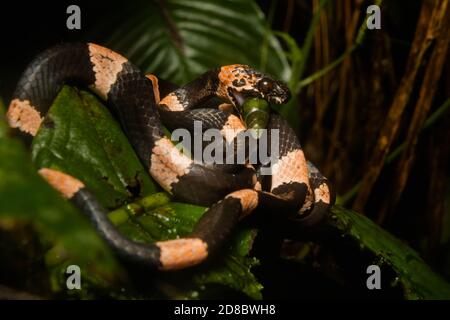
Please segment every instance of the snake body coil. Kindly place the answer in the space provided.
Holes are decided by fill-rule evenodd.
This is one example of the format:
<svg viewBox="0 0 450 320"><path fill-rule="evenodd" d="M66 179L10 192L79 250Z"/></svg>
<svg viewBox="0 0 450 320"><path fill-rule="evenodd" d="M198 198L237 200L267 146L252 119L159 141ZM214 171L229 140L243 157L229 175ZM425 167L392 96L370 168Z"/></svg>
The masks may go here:
<svg viewBox="0 0 450 320"><path fill-rule="evenodd" d="M276 114L264 120L269 130L279 129L279 157L276 170L272 173L267 188L262 189L259 177L252 166L232 166L233 171L219 166L201 165L180 152L164 134L162 122L173 128L180 126L190 127L195 120L202 121L204 128L219 128L225 140L233 141L238 133L246 129L240 117L224 109L198 107L212 97L218 97L226 100L237 108L241 108L247 97L258 97L273 103L285 103L289 98L289 90L280 82L245 65L230 65L209 71L179 89L153 75L144 75L124 57L108 49L95 44L77 44L61 44L40 54L26 69L18 84L7 113L9 125L28 138L36 135L52 102L64 84L70 83L89 88L102 99L119 120L123 129L144 166L162 188L182 201L210 207L196 225L192 234L187 238L144 244L134 242L120 234L107 218L107 212L85 187L82 181L65 173L49 168L41 168L38 173L64 196L72 201L88 215L104 239L121 255L129 259L163 270L178 269L195 265L203 261L225 241L238 221L259 207L276 208L296 212L305 224L314 223L326 215L334 200L328 182L312 164L306 161L298 139L285 120Z"/></svg>

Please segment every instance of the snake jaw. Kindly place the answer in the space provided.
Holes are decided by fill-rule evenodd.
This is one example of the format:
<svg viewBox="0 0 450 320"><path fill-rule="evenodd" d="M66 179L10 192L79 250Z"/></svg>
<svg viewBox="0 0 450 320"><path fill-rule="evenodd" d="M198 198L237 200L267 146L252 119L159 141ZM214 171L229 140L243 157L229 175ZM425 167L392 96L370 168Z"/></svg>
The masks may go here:
<svg viewBox="0 0 450 320"><path fill-rule="evenodd" d="M242 92L235 90L230 90L230 95L231 101L238 110L240 110L244 104L247 98L247 95L243 92Z"/></svg>
<svg viewBox="0 0 450 320"><path fill-rule="evenodd" d="M258 98L263 99L270 103L279 104L287 103L291 96L290 91L287 85L269 75L265 74L245 65L229 65L221 68L218 76L219 82L218 95L231 101L237 109L241 109L243 105L248 98Z"/></svg>
<svg viewBox="0 0 450 320"><path fill-rule="evenodd" d="M291 94L289 88L285 85L279 82L275 84L275 85L271 92L267 94L265 98L268 102L276 104L282 104L286 103L290 100L291 96Z"/></svg>
<svg viewBox="0 0 450 320"><path fill-rule="evenodd" d="M273 84L273 86L270 91L266 92L262 92L261 90L252 90L244 89L239 91L235 89L230 90L230 95L233 102L235 106L241 109L246 100L250 98L258 98L263 99L270 103L277 104L283 104L288 102L291 98L291 94L289 88L282 83L278 82Z"/></svg>

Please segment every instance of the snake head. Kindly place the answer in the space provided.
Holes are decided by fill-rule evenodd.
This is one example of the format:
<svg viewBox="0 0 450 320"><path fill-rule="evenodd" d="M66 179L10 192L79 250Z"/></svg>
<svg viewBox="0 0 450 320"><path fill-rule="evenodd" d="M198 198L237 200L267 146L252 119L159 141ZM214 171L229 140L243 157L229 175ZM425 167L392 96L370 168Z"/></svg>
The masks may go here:
<svg viewBox="0 0 450 320"><path fill-rule="evenodd" d="M266 100L271 103L278 104L283 104L287 102L291 97L289 88L285 84L266 75L259 80L256 85L258 91L260 95L260 97Z"/></svg>
<svg viewBox="0 0 450 320"><path fill-rule="evenodd" d="M258 71L246 65L229 65L221 68L219 72L219 86L218 90L219 96L230 100L239 110L245 102L247 98L260 98L275 104L282 104L287 102L291 96L289 89L284 83L276 79L271 76Z"/></svg>

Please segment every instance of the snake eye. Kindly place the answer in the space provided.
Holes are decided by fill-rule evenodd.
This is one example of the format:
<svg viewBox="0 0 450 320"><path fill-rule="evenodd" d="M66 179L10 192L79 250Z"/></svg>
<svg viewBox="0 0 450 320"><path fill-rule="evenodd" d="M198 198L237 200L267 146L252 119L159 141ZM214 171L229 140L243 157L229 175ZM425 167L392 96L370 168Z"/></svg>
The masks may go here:
<svg viewBox="0 0 450 320"><path fill-rule="evenodd" d="M270 93L273 89L274 88L273 81L269 80L271 79L264 78L263 79L259 81L258 85L258 89L261 93L266 94Z"/></svg>

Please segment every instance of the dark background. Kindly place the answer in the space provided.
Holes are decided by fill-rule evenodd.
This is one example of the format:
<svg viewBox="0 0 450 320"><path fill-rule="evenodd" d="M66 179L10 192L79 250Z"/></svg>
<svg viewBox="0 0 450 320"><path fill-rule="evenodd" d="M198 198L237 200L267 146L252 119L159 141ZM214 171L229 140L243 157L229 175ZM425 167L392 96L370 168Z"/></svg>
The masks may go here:
<svg viewBox="0 0 450 320"><path fill-rule="evenodd" d="M63 1L31 1L27 2L19 1L3 2L0 23L0 32L4 49L0 50L0 92L7 101L21 73L34 56L43 50L58 43L74 41L94 41L108 35L108 25L114 25L115 21L109 21L107 26L101 18L106 14L117 19L117 23L121 20L120 15L126 17L127 13L133 11L133 1L107 1L103 0L91 1ZM386 20L383 15L383 27L388 27L392 35L399 41L410 42L414 34L415 24L420 7L420 1L416 0L391 1L390 5L393 11L388 13L396 15ZM311 19L311 9L305 5L299 4L297 9L292 19L289 30L290 34L301 44ZM76 4L80 6L82 16L81 23L81 30L67 30L66 25L67 15L66 10L70 4ZM276 30L283 30L286 26L285 20L287 1L278 1L272 26ZM399 61L406 58L408 51L401 43L395 51L399 56ZM267 15L270 8L271 0L261 0L257 2Z"/></svg>
<svg viewBox="0 0 450 320"><path fill-rule="evenodd" d="M36 54L48 47L62 42L75 41L79 41L85 38L88 31L95 27L96 21L109 6L110 1L46 1L32 2L12 1L7 4L3 1L1 12L0 27L3 47L0 53L1 58L0 67L0 73L2 76L0 82L0 92L4 95L5 101L9 98L21 73ZM79 4L82 14L82 30L67 30L66 25L67 16L66 9L71 4Z"/></svg>

